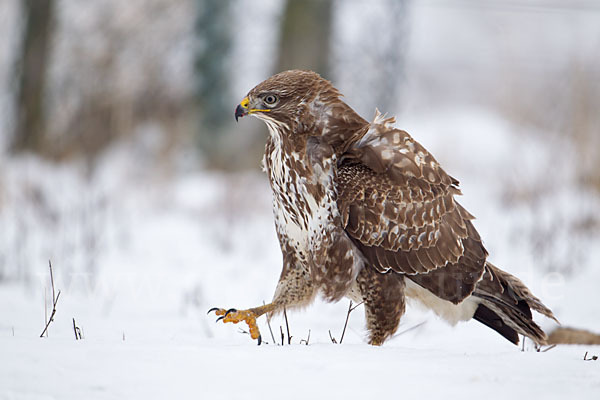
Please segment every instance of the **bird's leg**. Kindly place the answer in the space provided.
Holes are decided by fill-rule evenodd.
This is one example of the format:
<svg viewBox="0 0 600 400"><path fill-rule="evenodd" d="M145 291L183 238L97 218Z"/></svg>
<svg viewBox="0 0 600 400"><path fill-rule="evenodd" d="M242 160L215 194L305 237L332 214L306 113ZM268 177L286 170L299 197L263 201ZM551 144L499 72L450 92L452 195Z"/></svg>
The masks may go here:
<svg viewBox="0 0 600 400"><path fill-rule="evenodd" d="M382 345L384 341L394 334L398 327L401 317L405 310L404 290L405 286L404 279L402 276L392 273L382 274L377 272L370 266L366 266L358 275L357 280L364 303L365 313L369 335L369 343L372 345Z"/></svg>
<svg viewBox="0 0 600 400"><path fill-rule="evenodd" d="M256 319L265 313L269 319L273 315L281 311L285 308L289 309L295 307L307 305L313 300L316 294L316 289L311 280L310 274L304 265L290 260L292 252L285 253L288 258L285 262L272 302L265 305L244 310L213 308L208 313L214 311L219 316L218 321L237 323L243 321L248 324L252 339L257 339L261 344L261 337L260 332L256 323Z"/></svg>
<svg viewBox="0 0 600 400"><path fill-rule="evenodd" d="M257 339L260 346L262 340L258 326L256 322L257 318L266 313L274 311L277 307L273 302L265 305L245 310L237 310L232 308L227 310L222 308L213 308L208 311L208 313L214 311L218 317L217 322L222 321L225 323L231 322L235 324L242 322L246 322L249 328L249 332L252 339Z"/></svg>

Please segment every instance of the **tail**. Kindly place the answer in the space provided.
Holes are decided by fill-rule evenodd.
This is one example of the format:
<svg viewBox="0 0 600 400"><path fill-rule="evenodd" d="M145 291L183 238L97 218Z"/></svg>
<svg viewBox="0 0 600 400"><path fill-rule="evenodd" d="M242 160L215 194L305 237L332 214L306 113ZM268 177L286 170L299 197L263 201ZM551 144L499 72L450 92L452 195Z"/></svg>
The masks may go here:
<svg viewBox="0 0 600 400"><path fill-rule="evenodd" d="M517 278L487 262L485 266L484 275L475 288L473 295L481 300L473 318L485 325L495 330L508 340L515 344L519 343L519 334L529 337L539 345L546 345L548 341L546 334L532 319L532 309L559 323L551 311L538 298L534 296L526 286Z"/></svg>

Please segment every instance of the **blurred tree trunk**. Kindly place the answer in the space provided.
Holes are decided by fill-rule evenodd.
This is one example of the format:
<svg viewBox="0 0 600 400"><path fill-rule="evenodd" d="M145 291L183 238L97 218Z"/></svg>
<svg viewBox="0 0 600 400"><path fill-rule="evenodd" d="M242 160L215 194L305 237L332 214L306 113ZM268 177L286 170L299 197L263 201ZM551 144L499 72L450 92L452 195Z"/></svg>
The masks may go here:
<svg viewBox="0 0 600 400"><path fill-rule="evenodd" d="M325 77L329 77L330 40L333 0L287 0L281 21L277 68L276 72L291 69L306 69L313 70Z"/></svg>
<svg viewBox="0 0 600 400"><path fill-rule="evenodd" d="M232 2L220 0L198 0L198 13L196 17L196 36L199 40L198 49L195 60L195 68L197 95L201 130L198 140L199 146L209 158L218 156L220 141L226 121L230 121L233 117L233 106L230 102L229 71L225 68L228 65L232 40L232 34L230 8Z"/></svg>
<svg viewBox="0 0 600 400"><path fill-rule="evenodd" d="M375 105L383 112L393 112L401 102L399 90L399 86L404 79L405 69L405 61L409 33L407 17L408 0L388 0L386 7L387 18L381 20L382 24L379 28L373 27L381 30L377 33L386 38L376 46L372 46L373 58L380 67L377 73L370 73L371 81L365 89L374 88ZM366 40L373 41L372 37ZM370 44L364 43L367 48Z"/></svg>
<svg viewBox="0 0 600 400"><path fill-rule="evenodd" d="M49 63L49 46L51 42L52 26L52 20L54 4L54 0L23 0L22 6L24 18L23 41L21 50L16 112L16 126L12 143L12 150L17 152L25 150L39 151L42 142L45 126L44 103L44 93L47 67Z"/></svg>

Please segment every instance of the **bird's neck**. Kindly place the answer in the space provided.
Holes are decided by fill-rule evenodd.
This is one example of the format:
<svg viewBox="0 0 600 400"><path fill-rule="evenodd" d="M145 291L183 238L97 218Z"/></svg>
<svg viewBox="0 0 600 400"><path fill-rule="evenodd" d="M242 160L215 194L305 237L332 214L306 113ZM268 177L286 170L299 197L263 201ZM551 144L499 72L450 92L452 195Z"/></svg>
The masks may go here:
<svg viewBox="0 0 600 400"><path fill-rule="evenodd" d="M272 150L279 154L287 154L298 160L306 157L310 143L317 143L322 146L320 150L312 153L310 163L319 161L314 156L318 154L340 160L351 146L361 139L368 131L370 124L356 113L352 108L335 96L328 97L321 95L305 105L302 116L283 122L279 122L265 118L271 138L267 147L267 157ZM330 148L324 152L325 147Z"/></svg>
<svg viewBox="0 0 600 400"><path fill-rule="evenodd" d="M315 117L308 119L312 122L302 127L307 137L315 136L325 143L329 144L333 149L335 154L339 157L344 153L356 142L365 135L368 130L369 124L366 120L359 116L350 106L338 99L336 101L328 102L315 102L310 105L310 114Z"/></svg>

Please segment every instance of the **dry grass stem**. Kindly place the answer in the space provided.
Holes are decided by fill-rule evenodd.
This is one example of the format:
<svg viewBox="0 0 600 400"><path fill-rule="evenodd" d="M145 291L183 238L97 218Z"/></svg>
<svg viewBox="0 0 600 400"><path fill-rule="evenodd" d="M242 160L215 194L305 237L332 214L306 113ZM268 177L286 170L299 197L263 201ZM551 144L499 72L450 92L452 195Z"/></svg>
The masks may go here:
<svg viewBox="0 0 600 400"><path fill-rule="evenodd" d="M40 337L43 337L45 333L47 335L48 328L50 324L54 319L54 318L56 311L56 306L61 293L60 289L56 295L55 294L55 288L54 284L52 266L50 260L49 262L50 276L51 280L51 284L53 300L52 305L53 307L50 316L45 325L44 329L40 335Z"/></svg>
<svg viewBox="0 0 600 400"><path fill-rule="evenodd" d="M267 319L267 323L270 333L273 343L277 345L277 343L274 337L274 336L270 322L270 317L268 314L266 318ZM265 305L265 303L263 300L263 305Z"/></svg>
<svg viewBox="0 0 600 400"><path fill-rule="evenodd" d="M356 309L358 307L364 303L362 302L361 302L352 307L352 302L350 299L348 311L346 317L344 326L339 343L341 344L343 341L347 327L347 326L349 319L350 313Z"/></svg>
<svg viewBox="0 0 600 400"><path fill-rule="evenodd" d="M286 310L285 306L283 312L286 325L287 334L288 344L289 345L291 345L291 341L292 337L290 334L289 325Z"/></svg>
<svg viewBox="0 0 600 400"><path fill-rule="evenodd" d="M552 345L551 345L545 348L541 348L540 346L540 349L537 351L546 352L556 347L558 345L554 344Z"/></svg>
<svg viewBox="0 0 600 400"><path fill-rule="evenodd" d="M308 335L307 339L302 339L300 340L300 344L304 343L305 345L309 345L311 331L309 328Z"/></svg>
<svg viewBox="0 0 600 400"><path fill-rule="evenodd" d="M427 321L423 321L419 323L400 332L399 332L392 336L392 338L394 338L402 335L418 328L425 324L426 324Z"/></svg>
<svg viewBox="0 0 600 400"><path fill-rule="evenodd" d="M78 340L83 339L82 333L81 330L76 324L75 318L72 319L73 323L73 328L75 336L75 339Z"/></svg>
<svg viewBox="0 0 600 400"><path fill-rule="evenodd" d="M329 336L333 344L337 344L337 343L336 339L332 336L331 331L332 330L327 331L329 332Z"/></svg>

